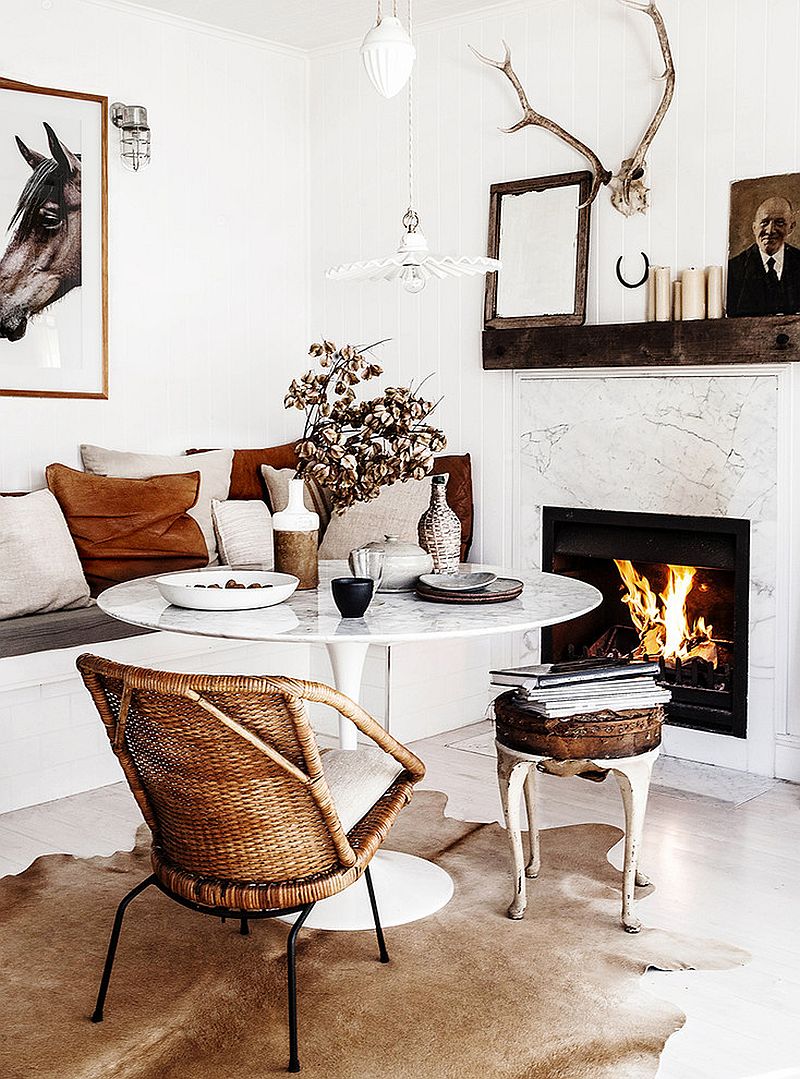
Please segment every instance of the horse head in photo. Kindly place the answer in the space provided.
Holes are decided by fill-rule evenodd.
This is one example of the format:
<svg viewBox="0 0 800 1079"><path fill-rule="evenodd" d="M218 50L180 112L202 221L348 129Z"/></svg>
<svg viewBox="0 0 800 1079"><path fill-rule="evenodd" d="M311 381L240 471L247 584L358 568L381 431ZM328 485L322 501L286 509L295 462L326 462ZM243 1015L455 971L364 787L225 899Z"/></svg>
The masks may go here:
<svg viewBox="0 0 800 1079"><path fill-rule="evenodd" d="M61 142L51 126L45 122L50 157L32 150L17 136L16 141L19 151L32 170L20 196L9 226L11 238L0 262L0 337L16 342L25 335L29 318L64 296L81 283L81 159Z"/></svg>

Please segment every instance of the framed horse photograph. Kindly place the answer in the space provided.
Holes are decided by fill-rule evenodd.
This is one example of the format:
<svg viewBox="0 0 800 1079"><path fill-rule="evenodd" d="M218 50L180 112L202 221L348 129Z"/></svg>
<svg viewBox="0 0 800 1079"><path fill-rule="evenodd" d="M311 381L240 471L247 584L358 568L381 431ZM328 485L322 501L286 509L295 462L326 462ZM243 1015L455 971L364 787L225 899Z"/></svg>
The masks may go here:
<svg viewBox="0 0 800 1079"><path fill-rule="evenodd" d="M92 94L50 89L0 78L0 227L6 230L0 241L0 395L96 398L108 397L107 174L108 98Z"/></svg>

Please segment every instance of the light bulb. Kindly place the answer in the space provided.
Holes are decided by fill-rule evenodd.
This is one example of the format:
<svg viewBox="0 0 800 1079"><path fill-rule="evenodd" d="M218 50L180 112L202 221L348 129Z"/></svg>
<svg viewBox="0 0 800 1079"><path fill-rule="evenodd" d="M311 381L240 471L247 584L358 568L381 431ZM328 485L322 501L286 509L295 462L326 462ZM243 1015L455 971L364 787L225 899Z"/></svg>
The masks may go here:
<svg viewBox="0 0 800 1079"><path fill-rule="evenodd" d="M419 265L413 264L405 266L401 272L400 277L403 287L408 293L416 294L422 291L426 284L426 277Z"/></svg>

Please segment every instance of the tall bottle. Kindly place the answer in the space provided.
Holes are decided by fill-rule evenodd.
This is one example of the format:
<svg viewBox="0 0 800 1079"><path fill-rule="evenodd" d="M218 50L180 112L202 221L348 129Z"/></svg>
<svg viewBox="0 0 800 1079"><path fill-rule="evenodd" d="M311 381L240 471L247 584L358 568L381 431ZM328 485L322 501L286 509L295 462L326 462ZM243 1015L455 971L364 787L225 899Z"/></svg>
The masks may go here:
<svg viewBox="0 0 800 1079"><path fill-rule="evenodd" d="M289 500L286 509L275 513L272 518L273 528L274 562L275 571L291 574L299 578L298 589L315 589L319 584L318 554L319 515L307 509L304 503L304 481L300 478L293 478L289 484Z"/></svg>
<svg viewBox="0 0 800 1079"><path fill-rule="evenodd" d="M421 518L418 525L419 545L430 554L433 561L433 573L456 575L459 567L461 542L461 523L459 517L449 506L446 499L446 490L449 477L446 473L432 476L430 505Z"/></svg>

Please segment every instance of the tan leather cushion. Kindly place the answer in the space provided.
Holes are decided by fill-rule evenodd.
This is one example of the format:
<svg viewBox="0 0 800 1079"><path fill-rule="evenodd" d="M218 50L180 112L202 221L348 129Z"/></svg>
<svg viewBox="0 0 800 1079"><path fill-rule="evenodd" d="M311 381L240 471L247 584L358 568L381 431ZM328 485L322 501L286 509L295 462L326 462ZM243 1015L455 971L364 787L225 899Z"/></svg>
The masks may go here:
<svg viewBox="0 0 800 1079"><path fill-rule="evenodd" d="M473 537L474 525L474 509L471 458L468 453L459 455L443 455L435 458L433 474L447 473L449 477L446 494L447 502L461 520L461 560L466 562Z"/></svg>
<svg viewBox="0 0 800 1079"><path fill-rule="evenodd" d="M74 544L59 504L50 491L40 490L21 497L0 497L0 619L10 619L28 615L85 607L91 603L89 588Z"/></svg>
<svg viewBox="0 0 800 1079"><path fill-rule="evenodd" d="M388 789L404 769L393 757L376 746L361 746L357 751L331 750L323 753L322 762L326 778L343 830L347 833L360 821Z"/></svg>
<svg viewBox="0 0 800 1079"><path fill-rule="evenodd" d="M268 465L277 469L296 468L295 442L291 442L279 446L257 449L238 449L233 451L233 460L228 498L234 500L260 499L265 501L274 513L277 509L271 505L261 474L261 465ZM210 451L199 449L188 449L187 456Z"/></svg>
<svg viewBox="0 0 800 1079"><path fill-rule="evenodd" d="M152 574L206 566L208 559L207 546L200 527L187 513L196 503L200 485L200 472L159 476L146 479L121 479L80 472L59 464L51 464L46 470L47 484L60 504L93 595L115 583Z"/></svg>
<svg viewBox="0 0 800 1079"><path fill-rule="evenodd" d="M211 499L225 500L229 498L230 476L232 468L233 450L210 451L197 457L193 462L188 461L185 455L165 455L112 450L84 443L80 448L83 465L86 471L98 475L120 478L139 479L198 471L201 477L200 492L190 514L199 524L206 540L208 551L208 562L213 564L217 558L216 540L211 515Z"/></svg>

